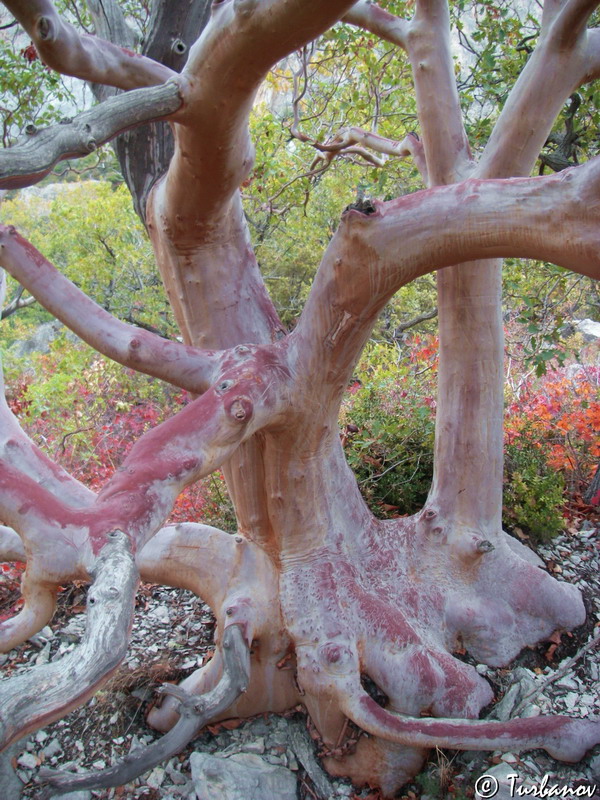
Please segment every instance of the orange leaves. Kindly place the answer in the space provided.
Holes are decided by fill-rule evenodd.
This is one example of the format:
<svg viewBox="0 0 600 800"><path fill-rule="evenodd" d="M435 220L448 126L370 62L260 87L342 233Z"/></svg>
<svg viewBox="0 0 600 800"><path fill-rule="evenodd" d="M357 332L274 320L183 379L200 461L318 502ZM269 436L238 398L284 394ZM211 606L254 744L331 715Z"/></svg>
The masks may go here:
<svg viewBox="0 0 600 800"><path fill-rule="evenodd" d="M525 430L534 435L548 448L548 463L551 468L562 471L576 483L584 482L589 479L600 455L600 368L577 366L558 368L539 379L530 380L525 386L520 397L508 405L506 417L506 437L508 443L518 443L519 437Z"/></svg>

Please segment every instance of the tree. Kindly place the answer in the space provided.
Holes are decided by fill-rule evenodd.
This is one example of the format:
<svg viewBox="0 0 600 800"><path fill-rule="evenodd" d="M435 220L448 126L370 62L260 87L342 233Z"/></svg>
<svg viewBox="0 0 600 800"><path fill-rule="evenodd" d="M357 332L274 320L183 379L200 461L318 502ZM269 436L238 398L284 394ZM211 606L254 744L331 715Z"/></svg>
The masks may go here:
<svg viewBox="0 0 600 800"><path fill-rule="evenodd" d="M413 18L405 20L367 0L221 0L213 3L210 21L193 44L181 75L151 59L78 31L60 18L48 0L6 1L49 67L124 90L66 124L37 133L1 154L2 188L24 185L47 173L57 159L82 153L148 119L169 119L175 149L161 178L163 149L150 181L131 183L146 203L146 225L184 343L167 340L118 320L92 302L13 229L0 228L0 264L51 312L104 355L199 395L179 413L141 437L119 469L96 496L51 462L28 440L5 403L1 408L0 509L3 559L27 558L23 611L0 627L2 648L7 650L45 625L53 613L57 585L76 578L92 580L87 638L77 655L1 685L0 735L4 746L82 702L111 674L124 654L138 577L193 589L217 615L216 655L151 713L150 723L168 732L158 744L97 775L48 778L61 790L121 784L181 747L209 720L305 705L326 745L342 752L325 760L329 770L392 792L419 769L430 747L512 749L542 747L556 758L575 762L600 740L599 723L559 716L495 722L475 719L492 694L475 669L451 655L460 646L488 665L505 665L526 645L584 621L580 592L540 570L535 557L501 530L502 428L502 336L498 259L504 256L541 258L597 279L600 160L545 177L527 178L560 110L576 88L600 72L600 33L586 28L594 2L546 0L538 41L476 162L463 125L451 51L448 10L443 0L418 0ZM356 127L315 145L322 153L392 153L413 157L428 188L386 202L361 197L347 208L327 248L301 316L291 334L285 330L265 289L252 249L238 189L252 170L254 151L246 123L257 90L270 67L342 20L403 48L412 67L420 130L397 143ZM345 460L336 422L339 406L359 354L385 303L405 284L439 268L440 375L433 486L424 509L412 517L381 522L369 513ZM222 465L237 513L238 531L232 535L196 522L163 527L181 489ZM365 732L354 750L343 748L349 720ZM171 4L200 16L203 4ZM365 674L380 690L373 698L362 683Z"/></svg>

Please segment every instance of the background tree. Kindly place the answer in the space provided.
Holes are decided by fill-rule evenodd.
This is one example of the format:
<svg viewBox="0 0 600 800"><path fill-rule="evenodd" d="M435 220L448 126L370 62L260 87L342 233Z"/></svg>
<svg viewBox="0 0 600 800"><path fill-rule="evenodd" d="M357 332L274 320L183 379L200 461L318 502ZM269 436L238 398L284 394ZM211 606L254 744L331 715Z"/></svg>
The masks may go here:
<svg viewBox="0 0 600 800"><path fill-rule="evenodd" d="M575 761L600 740L598 722L557 716L497 722L473 720L491 698L490 688L474 668L451 655L463 646L482 663L505 665L523 646L584 621L580 592L540 570L537 558L502 532L502 331L499 262L499 256L537 257L598 278L598 161L556 175L527 179L563 105L600 70L599 33L586 27L595 4L572 0L545 3L538 42L507 99L478 160L474 160L463 121L451 50L449 12L443 0L420 0L410 21L367 1L220 0L198 39L205 6L181 4L198 21L182 75L149 57L132 54L114 31L125 21L113 4L101 4L115 13L102 38L80 33L58 15L49 0L5 3L32 38L43 61L63 73L124 90L69 123L31 136L1 156L3 188L26 185L47 173L58 158L86 153L102 142L149 119L169 118L174 138L173 155L149 141L156 158L128 181L142 209L162 279L184 342L179 343L127 324L93 302L12 228L0 228L0 264L41 303L88 343L112 359L200 395L180 412L140 437L117 472L94 494L42 454L27 437L5 403L0 408L0 509L3 559L27 559L23 611L0 626L1 646L7 650L46 624L53 612L57 586L71 579L91 580L88 635L78 654L1 685L0 735L4 746L88 698L124 656L137 577L191 589L208 602L217 617L216 655L150 715L152 724L168 732L160 742L97 775L48 778L59 789L121 784L180 748L209 720L305 705L327 746L342 749L325 761L332 772L379 784L388 795L418 770L430 747L511 749L541 747L557 758ZM412 156L428 190L387 200L365 198L361 187L328 245L299 319L289 334L266 291L249 237L240 191L250 177L255 154L247 124L256 93L269 69L342 19L404 50L413 73L419 130L396 142L371 129L349 126L324 139L303 130L300 112L294 114L290 133L316 149L324 163L343 156L375 161L385 154ZM362 348L386 302L404 285L437 269L440 357L433 486L423 509L411 517L380 522L370 512L346 463L336 423L340 404ZM222 465L238 519L234 536L196 521L162 527L182 490ZM348 719L369 735L347 750ZM365 674L380 689L375 698L362 686ZM369 73L380 101L384 98L374 66ZM156 3L153 19L159 20L167 4ZM298 88L307 70L300 54Z"/></svg>

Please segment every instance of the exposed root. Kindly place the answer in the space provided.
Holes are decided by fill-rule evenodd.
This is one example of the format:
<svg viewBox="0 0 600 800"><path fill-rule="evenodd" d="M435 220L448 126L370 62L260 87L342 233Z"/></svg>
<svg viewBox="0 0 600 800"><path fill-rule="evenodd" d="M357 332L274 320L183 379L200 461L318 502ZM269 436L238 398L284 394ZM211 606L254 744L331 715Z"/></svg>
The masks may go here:
<svg viewBox="0 0 600 800"><path fill-rule="evenodd" d="M576 762L583 758L587 751L600 742L600 720L578 719L561 716L548 716L514 719L507 722L429 718L411 718L394 714L376 704L359 686L357 691L351 694L344 689L340 696L340 704L345 713L360 727L370 733L395 742L417 747L447 747L460 750L499 750L504 751L543 748L553 757L561 761Z"/></svg>
<svg viewBox="0 0 600 800"><path fill-rule="evenodd" d="M252 662L251 677L248 690L232 707L236 716L248 716L265 711L283 711L297 703L292 670L278 669L277 664L290 652L291 644L280 615L278 574L272 561L262 549L243 535L233 535L206 525L186 523L162 529L143 549L137 559L143 579L188 588L209 605L217 620L216 653L212 660L183 681L181 687L190 695L203 694L213 689L220 677L220 633L233 624L239 625L251 650ZM167 731L176 724L180 713L179 704L171 697L167 697L160 707L153 708L148 717L149 725L161 731Z"/></svg>
<svg viewBox="0 0 600 800"><path fill-rule="evenodd" d="M17 677L0 682L0 750L21 737L61 717L90 698L115 670L126 653L138 581L138 573L130 549L128 537L120 531L113 531L94 565L95 580L88 596L87 628L82 644L60 660L34 668Z"/></svg>
<svg viewBox="0 0 600 800"><path fill-rule="evenodd" d="M176 697L179 701L179 719L175 726L160 739L149 746L135 751L124 758L120 763L99 772L74 775L46 770L40 770L40 777L52 786L42 796L43 800L52 796L80 789L105 788L123 785L181 751L200 731L209 721L223 712L247 689L250 675L250 660L249 649L240 626L234 624L226 628L223 636L222 651L223 670L221 678L215 687L200 697L191 695L180 688L166 684L161 690Z"/></svg>
<svg viewBox="0 0 600 800"><path fill-rule="evenodd" d="M0 624L0 651L5 653L20 644L39 631L51 620L56 607L57 587L44 585L38 582L30 581L26 572L22 582L22 593L24 604L21 610L13 617Z"/></svg>

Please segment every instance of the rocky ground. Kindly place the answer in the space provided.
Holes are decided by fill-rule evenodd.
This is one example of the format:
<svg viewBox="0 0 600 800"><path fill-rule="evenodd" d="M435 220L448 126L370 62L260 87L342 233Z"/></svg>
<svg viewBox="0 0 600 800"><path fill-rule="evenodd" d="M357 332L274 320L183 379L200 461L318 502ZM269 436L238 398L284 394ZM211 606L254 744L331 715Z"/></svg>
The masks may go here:
<svg viewBox="0 0 600 800"><path fill-rule="evenodd" d="M191 593L146 585L140 591L129 655L114 678L84 707L13 746L0 762L0 800L41 797L38 773L41 766L78 771L103 768L139 746L153 741L156 734L145 725L145 714L155 695L153 690L164 681L177 681L210 658L213 621L209 610ZM235 720L209 728L181 754L125 787L64 795L72 800L303 800L346 798L377 800L379 793L367 789L356 792L348 782L330 779L321 769L318 759L318 740L312 736L305 714L299 708L285 717L261 717L248 721ZM498 701L489 714L503 720L512 716L557 713L587 717L600 714L600 526L591 519L573 524L564 534L537 550L552 573L581 587L588 607L588 620L582 628L524 652L510 669L491 669L479 664L476 669L492 683ZM600 797L600 747L577 765L555 763L542 750L521 754L436 752L414 784L405 787L398 796L406 800L428 800L433 797L474 798L476 787L486 789L477 779L485 773L498 782L500 799L516 795L539 792L541 787L570 787L559 796L593 796ZM27 644L0 657L2 676L59 658L78 644L84 628L85 587L66 589L53 624ZM0 584L0 604L10 602L10 586Z"/></svg>

